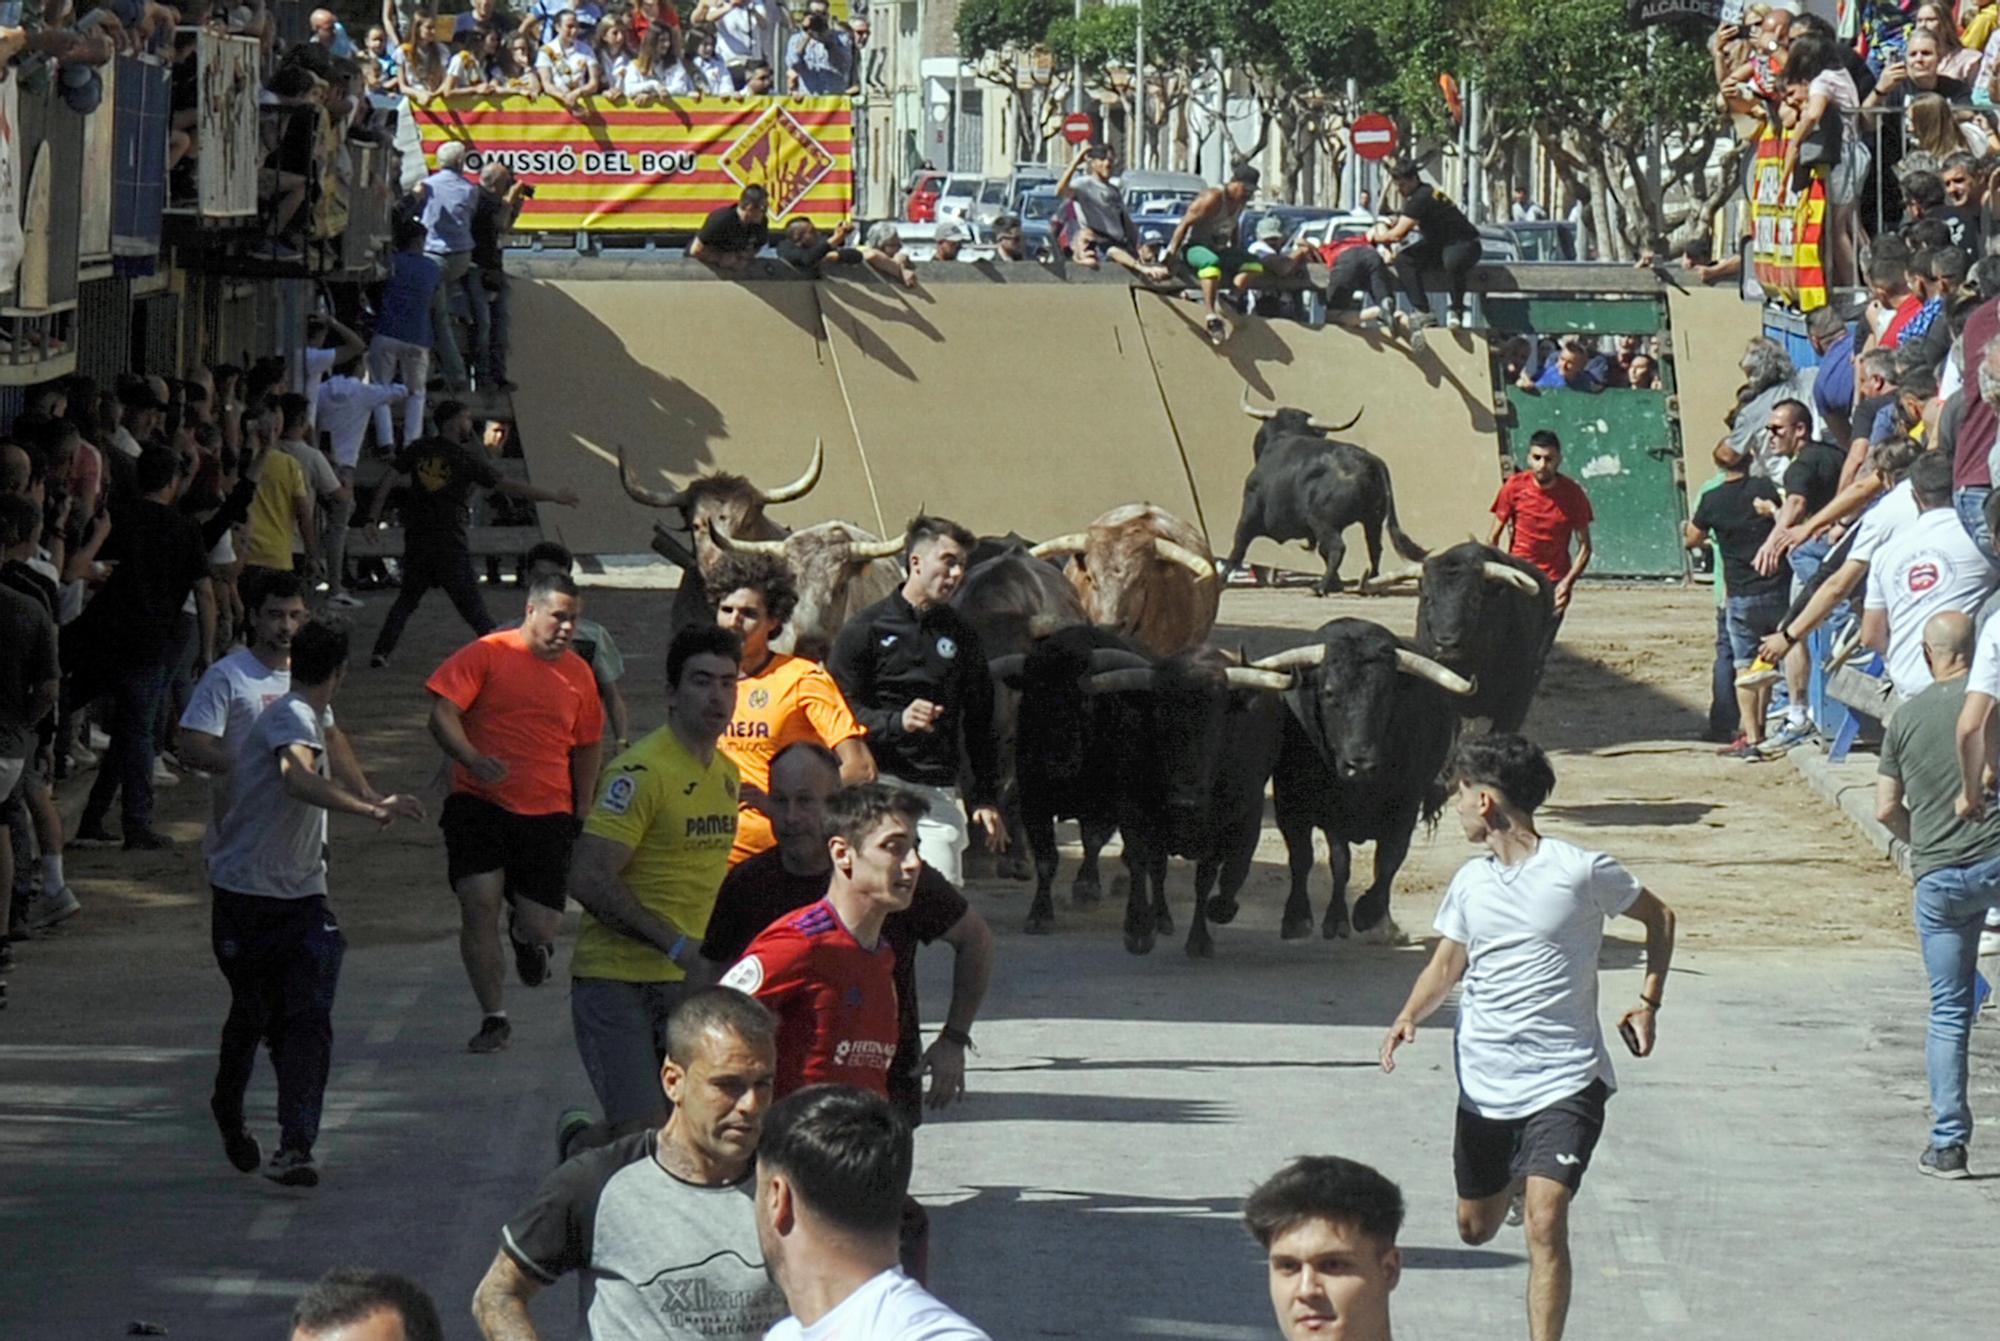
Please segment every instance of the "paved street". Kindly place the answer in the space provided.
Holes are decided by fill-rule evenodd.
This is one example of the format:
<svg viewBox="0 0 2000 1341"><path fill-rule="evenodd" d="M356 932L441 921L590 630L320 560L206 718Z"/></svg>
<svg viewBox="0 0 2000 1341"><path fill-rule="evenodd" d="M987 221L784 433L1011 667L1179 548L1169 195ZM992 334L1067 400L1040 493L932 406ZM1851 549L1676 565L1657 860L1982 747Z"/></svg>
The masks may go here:
<svg viewBox="0 0 2000 1341"><path fill-rule="evenodd" d="M1403 1184L1410 1204L1398 1334L1413 1338L1517 1335L1525 1269L1517 1230L1478 1251L1459 1246L1451 1227L1449 1021L1425 1029L1393 1078L1373 1068L1379 1034L1421 961L1421 951L1277 941L1274 907L1250 904L1209 963L1189 963L1169 942L1145 961L1123 954L1110 910L1037 941L1016 932L1023 897L979 896L1002 934L999 980L979 1029L971 1101L920 1134L917 1192L933 1209L936 1287L1001 1337L1268 1337L1258 1260L1234 1217L1246 1189L1291 1153L1334 1151L1373 1161ZM224 993L205 951L205 908L189 898L143 973L82 928L29 945L0 1047L0 1211L13 1260L0 1301L0 1336L98 1341L142 1318L199 1341L276 1339L292 1296L325 1266L345 1262L398 1266L435 1290L455 1339L475 1335L464 1309L502 1220L548 1167L554 1114L589 1093L575 1064L561 991L514 992L515 1045L495 1059L462 1052L473 1019L441 901L430 934L374 943L357 927L342 986L320 1189L288 1192L228 1169L203 1108ZM1621 1066L1623 1085L1576 1217L1578 1273L1573 1336L1806 1338L1879 1332L1936 1337L1981 1334L1992 1314L1986 1291L1941 1284L1981 1280L2000 1203L2000 1179L1944 1186L1916 1176L1913 1160L1924 1139L1921 979L1913 951L1688 952L1673 981L1658 1057ZM1986 1027L1975 1043L1975 1108L1982 1123L2000 1122L2000 1029ZM1607 948L1606 1017L1637 983L1633 946ZM565 1336L574 1292L559 1287L541 1301L545 1336ZM268 1069L253 1090L252 1127L272 1130ZM941 1004L948 954L926 964L928 1000Z"/></svg>

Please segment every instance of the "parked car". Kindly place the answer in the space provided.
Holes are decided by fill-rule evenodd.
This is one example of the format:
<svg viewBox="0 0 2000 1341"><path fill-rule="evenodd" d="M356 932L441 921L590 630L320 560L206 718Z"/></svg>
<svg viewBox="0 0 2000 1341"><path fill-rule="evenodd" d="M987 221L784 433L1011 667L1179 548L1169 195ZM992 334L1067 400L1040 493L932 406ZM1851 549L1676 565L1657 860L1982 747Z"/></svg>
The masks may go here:
<svg viewBox="0 0 2000 1341"><path fill-rule="evenodd" d="M933 222L936 216L935 212L940 190L947 177L947 173L931 170L920 170L914 174L905 203L904 215L906 220L914 222Z"/></svg>
<svg viewBox="0 0 2000 1341"><path fill-rule="evenodd" d="M1061 235L1066 229L1071 207L1050 185L1029 190L1022 197L1019 213L1022 221L1023 242L1029 254L1037 259L1059 253L1062 246Z"/></svg>
<svg viewBox="0 0 2000 1341"><path fill-rule="evenodd" d="M969 213L969 219L974 222L989 226L999 217L1008 211L1008 181L1003 178L984 178L979 183L978 192Z"/></svg>
<svg viewBox="0 0 2000 1341"><path fill-rule="evenodd" d="M1499 225L1481 225L1478 229L1481 241L1481 261L1485 263L1514 263L1524 260L1520 247L1506 227Z"/></svg>
<svg viewBox="0 0 2000 1341"><path fill-rule="evenodd" d="M1536 221L1532 222L1514 222L1503 225L1515 240L1522 261L1559 263L1578 261L1576 225L1562 221Z"/></svg>
<svg viewBox="0 0 2000 1341"><path fill-rule="evenodd" d="M1276 216L1284 225L1286 245L1290 246L1299 240L1300 230L1307 225L1337 216L1342 212L1324 207L1275 204L1252 204L1239 216L1237 244L1247 248L1254 239L1257 226L1264 218Z"/></svg>
<svg viewBox="0 0 2000 1341"><path fill-rule="evenodd" d="M1017 163L1007 183L1007 198L1009 211L1020 215L1024 208L1025 197L1033 191L1052 187L1058 179L1058 173L1042 164Z"/></svg>
<svg viewBox="0 0 2000 1341"><path fill-rule="evenodd" d="M1180 213L1208 186L1205 180L1195 174L1176 172L1135 172L1125 173L1116 183L1122 191L1128 208L1135 218L1161 201L1169 202L1168 207Z"/></svg>
<svg viewBox="0 0 2000 1341"><path fill-rule="evenodd" d="M936 235L945 224L931 222L927 223L899 223L898 228L903 244L903 253L919 264L935 260ZM956 226L971 235L963 244L959 259L967 262L991 259L995 254L990 231L977 225L960 224Z"/></svg>
<svg viewBox="0 0 2000 1341"><path fill-rule="evenodd" d="M1323 262L1330 264L1336 245L1353 238L1364 237L1377 218L1371 212L1363 211L1327 213L1323 218L1305 221L1296 228L1288 243L1294 244L1304 242L1319 251Z"/></svg>
<svg viewBox="0 0 2000 1341"><path fill-rule="evenodd" d="M940 187L938 200L935 210L935 222L953 221L963 223L970 222L973 207L978 197L982 179L971 174L954 174L947 177Z"/></svg>
<svg viewBox="0 0 2000 1341"><path fill-rule="evenodd" d="M1134 224L1138 231L1140 243L1153 242L1165 251L1194 197L1162 193L1144 202L1141 207L1131 209Z"/></svg>

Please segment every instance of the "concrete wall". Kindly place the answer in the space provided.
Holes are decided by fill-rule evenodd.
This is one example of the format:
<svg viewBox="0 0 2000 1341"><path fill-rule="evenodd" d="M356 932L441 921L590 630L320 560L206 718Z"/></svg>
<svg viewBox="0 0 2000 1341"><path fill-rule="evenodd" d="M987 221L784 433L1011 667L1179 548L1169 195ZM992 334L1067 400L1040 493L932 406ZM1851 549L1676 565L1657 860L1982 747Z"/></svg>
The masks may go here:
<svg viewBox="0 0 2000 1341"><path fill-rule="evenodd" d="M771 265L746 282L719 281L697 264L528 261L516 283L514 375L535 393L517 401L522 438L537 483L577 488L582 509L543 508L544 522L582 554L645 551L654 514L627 499L616 482L615 445L625 442L646 481L664 487L719 468L778 484L801 471L816 435L827 441L827 471L816 492L773 513L791 526L839 517L888 535L921 505L988 533L1015 531L1038 538L1075 530L1118 503L1151 501L1196 523L1223 554L1232 540L1255 427L1238 402L1296 405L1332 421L1365 411L1349 437L1389 462L1403 526L1420 544L1442 547L1483 531L1501 470L1487 344L1481 335L1432 331L1425 353L1374 334L1247 319L1220 350L1209 345L1192 302L1133 289L1115 277L987 265L928 272L920 289L906 292L866 272L809 284ZM1724 292L1675 297L1681 395L1691 452L1733 394L1733 365L1757 313ZM1251 548L1253 561L1316 572L1317 555L1264 541ZM1349 578L1361 572L1358 532L1350 534Z"/></svg>

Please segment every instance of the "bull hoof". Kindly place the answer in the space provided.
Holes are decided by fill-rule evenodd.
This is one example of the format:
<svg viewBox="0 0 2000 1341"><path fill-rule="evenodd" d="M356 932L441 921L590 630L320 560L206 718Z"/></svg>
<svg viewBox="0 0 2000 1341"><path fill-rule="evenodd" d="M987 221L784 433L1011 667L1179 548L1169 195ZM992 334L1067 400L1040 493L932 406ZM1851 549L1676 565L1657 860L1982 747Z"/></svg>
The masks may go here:
<svg viewBox="0 0 2000 1341"><path fill-rule="evenodd" d="M1025 933L1032 935L1048 935L1054 928L1053 912L1032 908L1024 926Z"/></svg>
<svg viewBox="0 0 2000 1341"><path fill-rule="evenodd" d="M1324 939L1347 939L1350 935L1350 925L1346 917L1337 917L1330 913L1322 924L1322 935Z"/></svg>
<svg viewBox="0 0 2000 1341"><path fill-rule="evenodd" d="M1214 951L1212 938L1205 934L1198 935L1191 933L1184 947L1186 955L1190 958L1201 959L1213 959Z"/></svg>
<svg viewBox="0 0 2000 1341"><path fill-rule="evenodd" d="M1312 921L1310 914L1295 915L1287 913L1281 922L1281 940L1292 940L1306 938L1311 933Z"/></svg>
<svg viewBox="0 0 2000 1341"><path fill-rule="evenodd" d="M1359 937L1364 943L1397 946L1408 944L1408 939L1392 917L1385 917L1371 927L1360 933Z"/></svg>
<svg viewBox="0 0 2000 1341"><path fill-rule="evenodd" d="M1210 922L1217 925L1227 925L1233 922L1241 907L1234 897L1216 896L1209 900L1207 915Z"/></svg>
<svg viewBox="0 0 2000 1341"><path fill-rule="evenodd" d="M1079 878L1072 884L1072 903L1079 905L1094 904L1100 902L1102 895L1100 884L1094 879Z"/></svg>
<svg viewBox="0 0 2000 1341"><path fill-rule="evenodd" d="M1002 879L1025 882L1032 877L1031 863L1024 857L1003 856L996 862L996 875Z"/></svg>
<svg viewBox="0 0 2000 1341"><path fill-rule="evenodd" d="M1171 936L1176 928L1170 911L1163 906L1154 910L1152 915L1154 927L1158 934Z"/></svg>
<svg viewBox="0 0 2000 1341"><path fill-rule="evenodd" d="M1135 955L1146 955L1151 953L1155 943L1155 937L1152 929L1148 927L1136 930L1129 928L1125 931L1124 942L1128 953Z"/></svg>

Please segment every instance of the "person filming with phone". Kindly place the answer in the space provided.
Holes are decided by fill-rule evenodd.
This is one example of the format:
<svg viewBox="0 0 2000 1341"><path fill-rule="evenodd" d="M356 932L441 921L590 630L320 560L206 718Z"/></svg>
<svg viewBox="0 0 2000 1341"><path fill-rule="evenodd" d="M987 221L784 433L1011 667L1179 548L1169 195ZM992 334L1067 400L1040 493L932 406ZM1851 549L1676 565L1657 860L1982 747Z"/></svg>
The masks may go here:
<svg viewBox="0 0 2000 1341"><path fill-rule="evenodd" d="M1633 1056L1651 1055L1675 938L1675 914L1615 859L1539 833L1533 814L1555 787L1555 776L1542 749L1517 734L1464 739L1454 755L1455 811L1468 840L1488 849L1457 872L1436 915L1437 948L1382 1042L1381 1067L1393 1073L1397 1049L1416 1040L1417 1026L1444 1002L1453 984L1464 979L1454 1041L1459 1089L1454 1150L1459 1234L1467 1245L1484 1244L1523 1211L1529 1257L1528 1314L1532 1341L1553 1341L1563 1333L1572 1285L1567 1218L1604 1126L1606 1104L1617 1084L1598 1018L1598 964L1607 920L1623 914L1646 927L1646 972L1635 1003L1620 1015L1619 1030Z"/></svg>

